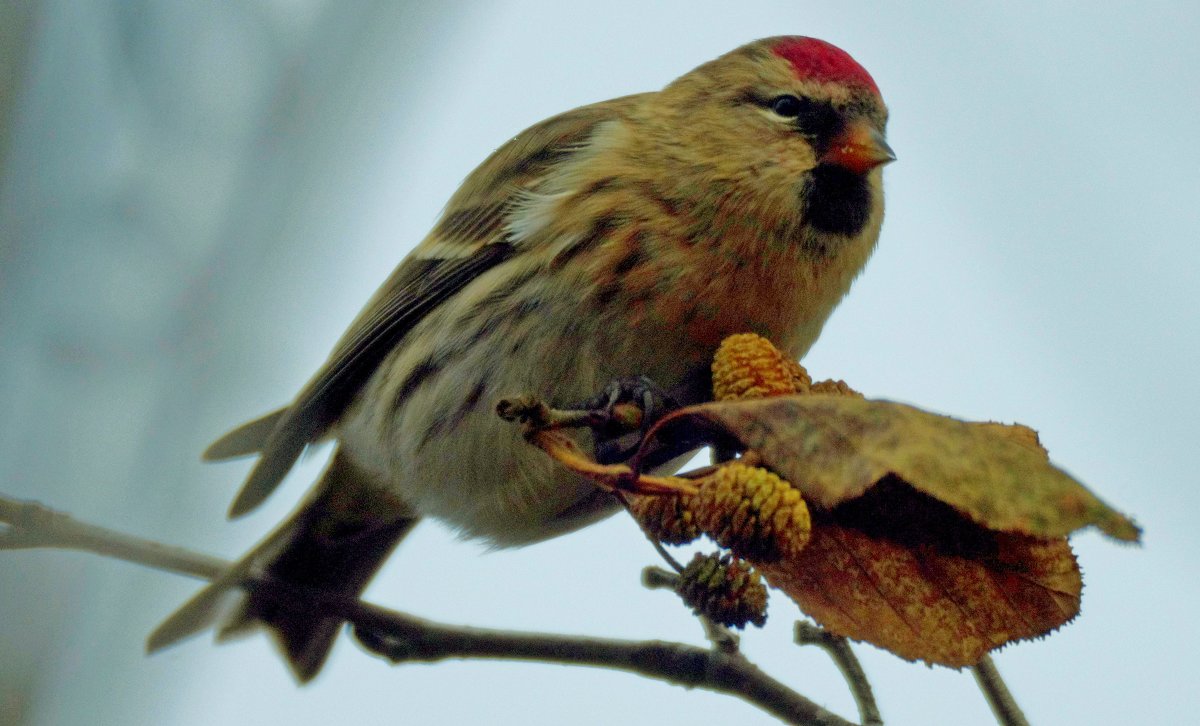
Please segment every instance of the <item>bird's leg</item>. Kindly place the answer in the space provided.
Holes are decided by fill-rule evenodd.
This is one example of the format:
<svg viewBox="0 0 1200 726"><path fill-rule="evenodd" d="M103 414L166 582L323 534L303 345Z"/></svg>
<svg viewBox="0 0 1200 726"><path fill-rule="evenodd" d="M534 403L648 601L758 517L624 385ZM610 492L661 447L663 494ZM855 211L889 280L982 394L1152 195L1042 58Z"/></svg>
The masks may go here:
<svg viewBox="0 0 1200 726"><path fill-rule="evenodd" d="M659 385L646 376L633 376L612 381L598 394L574 408L593 411L599 414L597 424L592 426L596 460L604 465L625 461L638 449L643 435L661 418L679 408L679 404ZM630 406L637 410L631 413Z"/></svg>

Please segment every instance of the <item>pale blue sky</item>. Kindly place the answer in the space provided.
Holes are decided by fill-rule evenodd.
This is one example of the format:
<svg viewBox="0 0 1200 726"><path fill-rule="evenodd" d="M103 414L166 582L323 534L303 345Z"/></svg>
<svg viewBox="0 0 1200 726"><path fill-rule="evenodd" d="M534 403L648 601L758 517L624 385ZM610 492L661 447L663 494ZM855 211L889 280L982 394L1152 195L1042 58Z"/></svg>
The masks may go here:
<svg viewBox="0 0 1200 726"><path fill-rule="evenodd" d="M227 425L289 400L393 264L426 232L459 180L495 147L530 123L580 104L659 87L699 63L760 36L802 33L841 45L873 73L892 111L888 137L900 160L886 169L887 215L878 253L805 362L816 377L842 377L869 396L898 399L962 417L1023 422L1039 430L1055 461L1146 527L1144 547L1120 547L1089 531L1072 538L1086 578L1082 616L1047 640L1008 647L996 660L1033 723L1181 723L1195 711L1197 566L1196 411L1200 411L1200 203L1200 6L1184 3L1057 3L952 4L759 2L587 3L477 2L448 10L373 3L138 4L41 2L0 200L0 397L12 416L0 432L0 489L147 535L234 557L296 503L322 462L313 459L258 514L231 525L223 516L246 465L201 466L196 453ZM742 702L596 670L500 663L389 667L343 639L320 679L299 691L262 637L218 648L201 638L150 659L142 657L142 637L196 586L190 581L69 553L0 554L0 604L10 613L0 637L29 693L28 724L533 724L770 723ZM400 549L369 592L373 600L444 621L575 633L702 642L698 626L670 595L641 589L637 574L656 557L629 521L619 518L536 547L490 554L427 523ZM987 724L990 715L969 674L914 665L864 645L858 648L889 724ZM826 656L788 644L795 609L776 593L767 628L744 637L747 655L809 696L852 718L854 705Z"/></svg>

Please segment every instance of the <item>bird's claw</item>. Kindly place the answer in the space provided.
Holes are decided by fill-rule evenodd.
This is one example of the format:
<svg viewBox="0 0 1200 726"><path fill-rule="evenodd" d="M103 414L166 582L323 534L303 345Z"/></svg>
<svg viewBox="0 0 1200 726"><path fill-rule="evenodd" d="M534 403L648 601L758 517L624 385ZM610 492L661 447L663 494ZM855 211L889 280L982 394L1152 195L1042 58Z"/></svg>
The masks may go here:
<svg viewBox="0 0 1200 726"><path fill-rule="evenodd" d="M595 454L598 462L606 464L624 461L636 451L642 437L657 421L678 408L679 404L659 385L646 376L635 376L616 380L608 384L601 393L586 402L580 407L600 413L601 424L593 427L595 442Z"/></svg>

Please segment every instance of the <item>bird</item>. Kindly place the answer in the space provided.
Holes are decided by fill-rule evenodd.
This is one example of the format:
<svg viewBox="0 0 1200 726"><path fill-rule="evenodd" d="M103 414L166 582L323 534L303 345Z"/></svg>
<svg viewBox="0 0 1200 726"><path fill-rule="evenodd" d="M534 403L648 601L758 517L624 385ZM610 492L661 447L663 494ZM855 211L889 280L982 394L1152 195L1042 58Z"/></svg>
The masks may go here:
<svg viewBox="0 0 1200 726"><path fill-rule="evenodd" d="M262 626L273 635L298 682L307 682L321 670L343 621L339 617L294 607L241 584L257 576L343 597L357 597L402 539L424 518L439 520L462 536L498 547L524 546L576 530L620 509L616 498L543 455L492 410L500 397L527 394L558 403L585 400L617 382L642 381L676 406L710 398L710 358L724 336L746 332L762 334L795 359L803 357L876 248L883 217L882 168L896 157L885 140L888 111L873 77L846 52L829 42L805 36L779 36L752 41L693 69L660 89L575 108L534 125L508 140L466 177L429 233L387 278L292 403L231 430L206 449L205 460L258 457L228 514L238 518L255 508L274 490L307 448L331 440L335 447L324 472L292 515L161 624L147 639L151 653L215 625L224 637Z"/></svg>

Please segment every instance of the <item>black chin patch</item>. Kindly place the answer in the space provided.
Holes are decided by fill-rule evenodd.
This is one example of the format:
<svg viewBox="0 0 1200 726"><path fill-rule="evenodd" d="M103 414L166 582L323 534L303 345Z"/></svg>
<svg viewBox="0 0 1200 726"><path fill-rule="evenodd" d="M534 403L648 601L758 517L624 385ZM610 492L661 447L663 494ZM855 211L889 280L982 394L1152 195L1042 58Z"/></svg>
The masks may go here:
<svg viewBox="0 0 1200 726"><path fill-rule="evenodd" d="M851 237L857 236L867 223L871 206L871 192L866 177L839 166L823 164L813 169L804 190L802 212L806 224L817 231Z"/></svg>

